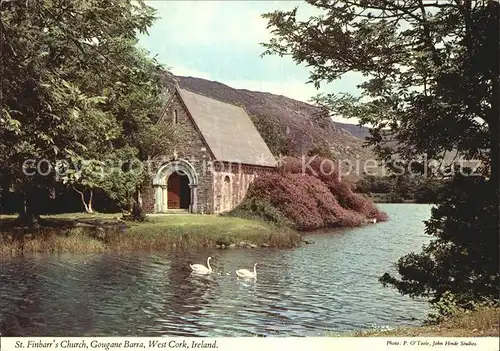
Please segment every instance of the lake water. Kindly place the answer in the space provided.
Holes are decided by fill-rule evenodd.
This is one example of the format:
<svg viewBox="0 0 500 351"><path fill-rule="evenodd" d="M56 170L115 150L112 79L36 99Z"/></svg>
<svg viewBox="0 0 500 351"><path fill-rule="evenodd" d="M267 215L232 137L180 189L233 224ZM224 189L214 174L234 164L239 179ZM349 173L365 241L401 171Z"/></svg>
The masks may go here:
<svg viewBox="0 0 500 351"><path fill-rule="evenodd" d="M148 254L32 255L2 260L0 270L0 333L5 336L118 336L250 336L255 335L276 336L318 336L326 333L419 324L426 315L428 308L427 302L403 296L391 288L384 288L377 280L384 272L394 272L393 263L403 254L413 251L419 252L431 238L424 234L423 220L430 218L431 205L401 204L379 204L391 216L390 221L355 229L308 235L313 244L290 250L258 249L230 249ZM206 263L207 256L212 256L211 264L217 273L207 276L192 276L188 263ZM251 269L255 261L259 263L257 281L237 280L233 270L241 268Z"/></svg>

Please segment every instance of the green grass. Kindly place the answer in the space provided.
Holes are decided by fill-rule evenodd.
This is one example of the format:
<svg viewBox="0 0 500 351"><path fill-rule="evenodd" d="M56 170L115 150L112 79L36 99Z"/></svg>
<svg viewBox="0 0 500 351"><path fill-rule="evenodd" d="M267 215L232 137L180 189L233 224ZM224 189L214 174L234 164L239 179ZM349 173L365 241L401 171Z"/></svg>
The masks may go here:
<svg viewBox="0 0 500 351"><path fill-rule="evenodd" d="M7 229L8 225L13 225L16 216L2 216L0 223L2 227L0 239L0 253L39 252L81 252L124 251L158 251L175 248L218 247L239 246L243 241L246 246L251 245L281 248L290 248L298 246L301 240L301 234L287 228L279 228L261 221L222 216L178 214L159 216L149 216L145 222L127 222L119 221L120 214L85 214L77 213L42 216L46 226L32 230Z"/></svg>
<svg viewBox="0 0 500 351"><path fill-rule="evenodd" d="M90 214L85 212L80 212L82 213L69 213L57 214L41 216L43 218L66 219L70 220L79 219L113 219L120 218L122 214L120 213L94 213Z"/></svg>
<svg viewBox="0 0 500 351"><path fill-rule="evenodd" d="M119 218L123 215L120 213L98 213L96 212L91 214L84 212L78 213L68 213L45 215L41 215L41 218L50 219L74 220L79 219L114 219ZM0 220L14 220L19 216L16 214L0 214Z"/></svg>
<svg viewBox="0 0 500 351"><path fill-rule="evenodd" d="M170 216L154 217L150 218L151 222L133 225L121 236L117 236L114 245L125 248L129 245L139 245L142 240L146 241L142 246L160 247L164 245L176 248L180 247L187 248L194 246L204 246L213 247L219 245L225 245L238 244L243 241L257 245L265 244L274 247L292 247L300 242L300 235L288 229L276 228L264 222L235 218L206 215L168 215Z"/></svg>
<svg viewBox="0 0 500 351"><path fill-rule="evenodd" d="M436 325L402 328L398 328L387 330L376 330L360 331L352 333L340 334L331 333L330 336L341 337L439 337L474 337L499 336L499 325L500 307L481 307L475 311L463 312L459 313Z"/></svg>

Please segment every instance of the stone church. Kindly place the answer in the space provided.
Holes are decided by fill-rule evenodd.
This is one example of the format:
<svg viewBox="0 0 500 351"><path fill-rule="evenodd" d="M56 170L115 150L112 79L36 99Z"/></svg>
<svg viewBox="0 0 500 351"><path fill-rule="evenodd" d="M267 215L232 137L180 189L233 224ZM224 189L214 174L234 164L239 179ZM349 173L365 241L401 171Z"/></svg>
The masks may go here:
<svg viewBox="0 0 500 351"><path fill-rule="evenodd" d="M194 213L220 213L230 210L242 201L250 184L256 177L276 170L277 162L246 112L243 108L223 102L180 88L176 86L161 118L175 129L178 136L172 157L159 165L151 183L142 190L142 201L144 210L149 213L163 213L175 210L184 210Z"/></svg>

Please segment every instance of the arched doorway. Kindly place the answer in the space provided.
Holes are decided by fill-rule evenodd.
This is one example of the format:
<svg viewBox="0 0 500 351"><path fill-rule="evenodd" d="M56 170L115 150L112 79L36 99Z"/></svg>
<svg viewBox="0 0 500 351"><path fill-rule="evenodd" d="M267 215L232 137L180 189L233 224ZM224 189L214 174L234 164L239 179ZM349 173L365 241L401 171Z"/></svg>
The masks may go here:
<svg viewBox="0 0 500 351"><path fill-rule="evenodd" d="M198 176L193 166L187 160L174 160L165 164L159 168L153 180L153 186L155 190L155 204L154 208L156 213L168 212L169 209L187 209L191 212L198 213L198 199L197 194Z"/></svg>
<svg viewBox="0 0 500 351"><path fill-rule="evenodd" d="M191 201L191 193L189 177L182 171L173 172L168 178L167 183L167 199L168 209L190 209Z"/></svg>

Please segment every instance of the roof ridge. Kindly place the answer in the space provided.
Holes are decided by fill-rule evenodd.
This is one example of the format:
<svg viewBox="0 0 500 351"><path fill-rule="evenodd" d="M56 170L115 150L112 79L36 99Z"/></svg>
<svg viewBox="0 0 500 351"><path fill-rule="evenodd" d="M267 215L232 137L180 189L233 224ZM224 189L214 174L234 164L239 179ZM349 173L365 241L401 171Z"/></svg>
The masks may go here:
<svg viewBox="0 0 500 351"><path fill-rule="evenodd" d="M235 107L240 108L246 111L244 107L245 106L240 106L232 103L226 102L204 94L205 93L196 92L190 89L180 87L179 85L178 88L178 89L182 91L183 90L193 94L201 96L208 99L216 101L220 103Z"/></svg>

